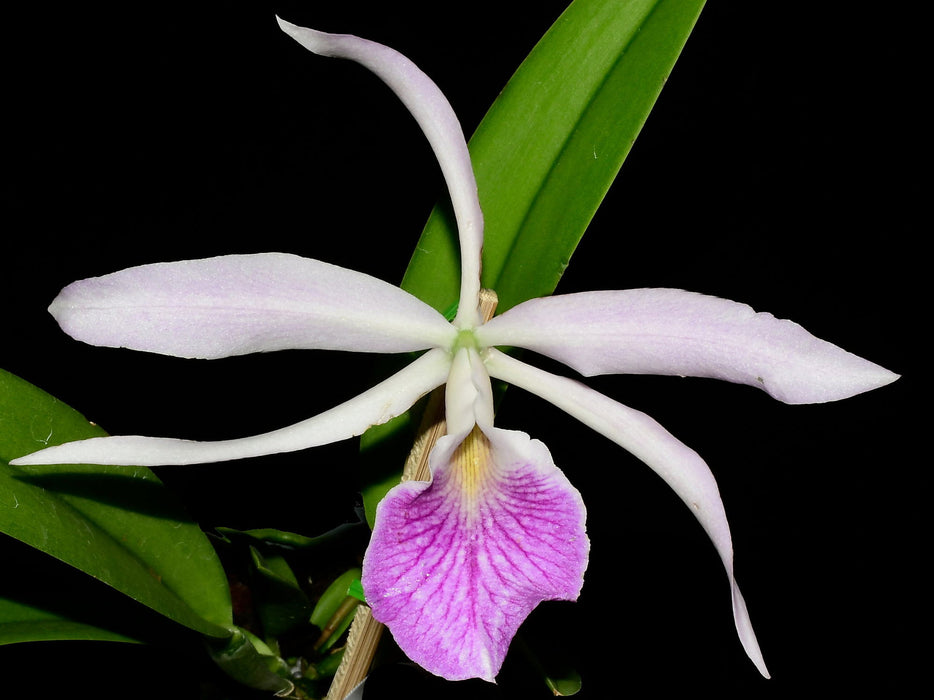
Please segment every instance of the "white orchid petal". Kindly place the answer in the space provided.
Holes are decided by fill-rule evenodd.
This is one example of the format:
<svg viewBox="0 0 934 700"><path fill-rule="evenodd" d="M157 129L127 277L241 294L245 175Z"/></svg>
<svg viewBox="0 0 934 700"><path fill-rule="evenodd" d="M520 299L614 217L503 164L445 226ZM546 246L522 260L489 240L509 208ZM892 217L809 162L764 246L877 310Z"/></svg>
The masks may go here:
<svg viewBox="0 0 934 700"><path fill-rule="evenodd" d="M345 58L359 63L374 73L388 85L414 117L427 138L438 161L449 190L459 232L461 251L461 302L456 320L457 325L464 327L476 325L480 286L480 260L483 238L483 221L472 164L462 128L449 102L435 83L408 58L387 46L351 35L331 34L297 26L277 17L283 31L308 50L318 55Z"/></svg>
<svg viewBox="0 0 934 700"><path fill-rule="evenodd" d="M514 359L496 350L489 350L484 360L492 376L525 389L545 399L627 450L654 470L688 506L710 537L727 572L731 590L734 619L738 634L746 653L764 676L768 674L744 601L734 577L731 534L717 485L709 468L699 455L674 437L650 417L616 402L576 381L550 374Z"/></svg>
<svg viewBox="0 0 934 700"><path fill-rule="evenodd" d="M65 288L50 306L50 311L68 335L94 345L129 348L184 357L212 358L283 349L324 349L381 352L405 352L450 345L457 331L440 314L420 300L397 287L370 276L316 260L281 253L250 254L138 266L104 276L78 281Z"/></svg>
<svg viewBox="0 0 934 700"><path fill-rule="evenodd" d="M445 411L447 434L459 436L462 440L477 424L485 430L493 426L494 413L492 389L488 372L475 349L462 348L454 356L445 391Z"/></svg>
<svg viewBox="0 0 934 700"><path fill-rule="evenodd" d="M655 374L708 377L752 385L787 403L815 403L841 399L888 384L898 378L896 374L818 338L795 323L755 311L745 304L676 289L636 289L632 290L588 292L536 299L519 304L475 331L481 345L519 346L559 360L587 376L612 373Z"/></svg>
<svg viewBox="0 0 934 700"><path fill-rule="evenodd" d="M136 436L119 436L96 438L51 447L11 461L15 465L70 464L82 463L107 465L152 466L209 463L295 451L336 442L359 435L371 426L381 424L402 413L423 395L441 385L446 379L450 364L450 356L445 350L436 349L428 352L388 379L348 401L314 417L285 428L255 436L224 441L208 442Z"/></svg>

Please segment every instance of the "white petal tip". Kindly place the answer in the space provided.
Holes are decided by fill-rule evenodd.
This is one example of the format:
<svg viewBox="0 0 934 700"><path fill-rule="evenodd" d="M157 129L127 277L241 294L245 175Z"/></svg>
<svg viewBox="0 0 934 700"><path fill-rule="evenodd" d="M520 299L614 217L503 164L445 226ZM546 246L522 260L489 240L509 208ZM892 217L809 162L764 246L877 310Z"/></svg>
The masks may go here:
<svg viewBox="0 0 934 700"><path fill-rule="evenodd" d="M276 15L276 18L281 30L297 42L303 47L314 54L326 56L333 55L329 48L334 44L328 39L333 39L334 35L293 24Z"/></svg>
<svg viewBox="0 0 934 700"><path fill-rule="evenodd" d="M281 29L286 33L293 37L299 28L299 27L287 21L276 15L276 19Z"/></svg>
<svg viewBox="0 0 934 700"><path fill-rule="evenodd" d="M753 629L745 601L738 587L730 574L731 582L733 611L736 630L741 643L748 657L763 677L769 679L770 675L765 663L757 638Z"/></svg>
<svg viewBox="0 0 934 700"><path fill-rule="evenodd" d="M785 403L792 404L824 403L846 399L883 387L896 381L900 375L859 357L848 353L851 362L836 370L832 369L819 377L805 377L803 381L778 388L766 389L773 397Z"/></svg>

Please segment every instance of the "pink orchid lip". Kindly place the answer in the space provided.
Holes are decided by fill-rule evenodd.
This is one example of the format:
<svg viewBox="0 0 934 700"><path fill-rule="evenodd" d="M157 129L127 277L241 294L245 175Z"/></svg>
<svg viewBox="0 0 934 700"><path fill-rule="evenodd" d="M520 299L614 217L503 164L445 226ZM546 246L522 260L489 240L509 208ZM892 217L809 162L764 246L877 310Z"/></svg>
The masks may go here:
<svg viewBox="0 0 934 700"><path fill-rule="evenodd" d="M581 590L589 552L583 499L554 464L546 446L522 433L493 428L474 428L465 439L449 435L440 439L431 454L432 483L411 481L395 486L378 505L376 525L364 560L363 585L375 618L387 625L404 653L427 670L451 680L477 677L492 681L499 670L511 640L523 620L543 600L576 600Z"/></svg>

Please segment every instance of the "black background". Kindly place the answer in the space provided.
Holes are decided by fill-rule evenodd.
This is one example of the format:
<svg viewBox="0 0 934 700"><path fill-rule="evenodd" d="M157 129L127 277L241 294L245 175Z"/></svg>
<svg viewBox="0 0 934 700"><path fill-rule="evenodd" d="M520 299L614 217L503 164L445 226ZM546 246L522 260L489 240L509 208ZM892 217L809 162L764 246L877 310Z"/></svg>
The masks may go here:
<svg viewBox="0 0 934 700"><path fill-rule="evenodd" d="M920 570L930 553L926 532L929 459L920 452L920 390L922 198L927 194L920 97L923 93L916 15L873 14L874 2L783 5L733 1L709 3L652 115L562 280L559 291L652 286L679 287L730 298L799 322L814 333L904 375L895 385L836 404L787 407L750 388L694 379L612 376L587 383L653 416L707 460L718 479L734 535L736 566L773 680L761 680L734 637L726 581L714 551L686 509L645 466L536 398L510 390L497 423L544 439L588 504L593 556L579 604L546 604L535 616L536 631L562 643L585 676L582 697L665 697L691 689L758 697L797 697L804 691L843 694L858 688L896 694L915 685L927 640ZM499 90L566 3L477 1L450 9L400 2L136 3L123 6L31 4L4 8L3 307L0 366L50 391L110 431L209 439L244 436L298 421L351 396L374 381L372 357L305 352L194 362L80 345L60 332L44 309L64 284L135 264L239 252L286 251L334 262L398 283L429 210L442 190L438 169L413 121L384 87L357 65L310 56L278 30L273 14L328 31L350 32L389 44L415 60L445 91L470 134ZM356 495L354 443L236 464L158 470L203 526L272 527L314 534L350 517ZM196 660L170 649L47 643L0 648L0 670L45 695L91 689L99 697L198 697L203 670ZM45 564L7 540L2 545L34 571ZM517 697L503 681L496 697Z"/></svg>

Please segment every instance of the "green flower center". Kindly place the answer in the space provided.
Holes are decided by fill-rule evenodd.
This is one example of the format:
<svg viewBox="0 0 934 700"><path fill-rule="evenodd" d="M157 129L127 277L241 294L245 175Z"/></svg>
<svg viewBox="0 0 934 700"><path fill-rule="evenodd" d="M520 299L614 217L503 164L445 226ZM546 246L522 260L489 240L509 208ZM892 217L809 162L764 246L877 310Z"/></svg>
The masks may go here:
<svg viewBox="0 0 934 700"><path fill-rule="evenodd" d="M460 329L451 348L451 354L453 355L462 349L472 349L480 351L480 346L474 334L474 329Z"/></svg>

